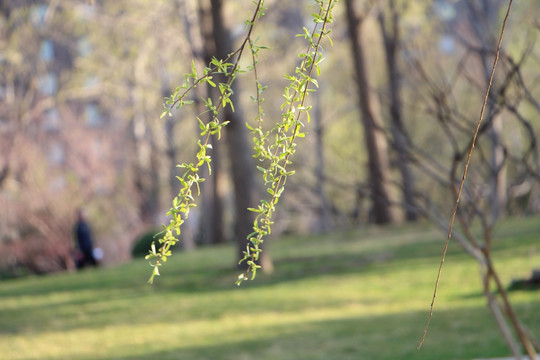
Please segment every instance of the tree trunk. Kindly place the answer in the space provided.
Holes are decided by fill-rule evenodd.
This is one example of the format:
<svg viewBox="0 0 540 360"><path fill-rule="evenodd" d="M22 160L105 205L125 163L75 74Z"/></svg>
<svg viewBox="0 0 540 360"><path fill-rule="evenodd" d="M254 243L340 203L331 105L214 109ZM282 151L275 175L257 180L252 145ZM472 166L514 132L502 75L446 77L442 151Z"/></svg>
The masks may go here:
<svg viewBox="0 0 540 360"><path fill-rule="evenodd" d="M228 105L224 110L224 119L231 122L226 128L225 136L229 151L233 184L234 185L235 217L234 235L237 243L237 258L241 260L248 244L247 236L253 231L254 214L247 208L255 207L257 203L256 190L254 178L254 165L250 147L248 141L247 130L239 99L239 89L233 82L231 99L235 105L235 112ZM223 0L211 0L213 32L216 48L216 58L225 59L233 50L233 43L229 29L224 25ZM271 268L270 262L266 252L263 252L260 261L262 265ZM240 266L245 267L245 262Z"/></svg>
<svg viewBox="0 0 540 360"><path fill-rule="evenodd" d="M372 202L372 209L373 221L379 224L394 223L398 222L398 217L394 207L389 179L390 167L388 158L387 141L383 131L377 99L371 92L363 44L361 40L362 20L356 13L353 0L345 0L346 13L353 58L353 62L358 90L358 100L361 112L361 119L364 130L365 144L368 155L368 163L370 194Z"/></svg>
<svg viewBox="0 0 540 360"><path fill-rule="evenodd" d="M486 109L486 123L490 124L488 135L490 142L490 163L491 173L490 194L491 222L495 223L499 217L503 215L507 204L507 179L505 159L505 150L502 144L503 130L503 122L502 115L495 112L495 103L496 99L491 94ZM498 16L502 1L498 0L482 0L478 2L465 2L468 12L470 24L480 48L476 53L482 66L485 87L487 87L491 73L493 62L493 56L488 52L482 49L496 50L497 46L497 38L493 37L495 26L498 22Z"/></svg>
<svg viewBox="0 0 540 360"><path fill-rule="evenodd" d="M8 141L3 140L0 146L0 151L2 152L3 156L2 162L0 166L0 189L2 189L4 181L6 180L10 170L10 164L11 150L13 146L14 136L10 136L10 140ZM10 2L7 0L0 0L0 12L1 20L5 25L9 25L11 8L10 10ZM7 42L8 38L7 31L5 31L0 41ZM8 84L3 85L7 88Z"/></svg>
<svg viewBox="0 0 540 360"><path fill-rule="evenodd" d="M152 132L147 125L147 120L144 114L144 97L142 93L142 89L136 85L132 95L135 108L138 109L132 120L132 132L135 157L134 162L134 175L135 187L137 191L140 217L145 224L152 225L156 223L156 216L159 210L159 167L152 137Z"/></svg>
<svg viewBox="0 0 540 360"><path fill-rule="evenodd" d="M490 166L492 171L491 184L490 183L491 191L490 202L492 223L496 222L498 218L504 215L507 202L507 167L505 163L505 151L502 143L503 131L503 118L501 114L495 114L494 108L495 98L490 93L490 98L486 109L489 117L486 121L491 123L488 135L491 143L490 150ZM484 72L485 82L485 86L488 86L492 66L493 62L492 57L484 52L479 52ZM494 8L483 16L488 17L488 24L496 24L498 11L501 3L493 4L486 3L485 6ZM489 48L496 49L497 43L495 38L489 38L487 42ZM478 33L480 39L483 33Z"/></svg>
<svg viewBox="0 0 540 360"><path fill-rule="evenodd" d="M212 159L212 174L210 177L205 166L202 170L203 172L202 176L208 180L201 184L202 202L202 210L207 221L201 225L200 231L201 241L206 244L220 244L226 242L224 226L223 194L220 185L223 181L224 173L222 166L221 146L216 138L211 139L212 149L207 150ZM202 43L200 47L200 51L193 51L200 54L205 64L209 64L212 58L216 53L215 41L213 35L213 24L211 8L207 2L202 1L198 3L198 15L199 19ZM215 91L210 85L206 85L206 96L210 98L214 98ZM211 114L207 113L207 121L211 120Z"/></svg>
<svg viewBox="0 0 540 360"><path fill-rule="evenodd" d="M402 115L401 88L401 75L399 74L396 56L398 49L400 40L399 23L399 15L394 0L390 0L390 23L387 28L385 16L382 9L380 12L378 18L383 40L388 78L388 90L390 101L391 130L393 139L393 147L396 153L398 168L402 179L401 190L405 217L407 221L416 221L418 216L416 212L414 179L410 169L408 151L409 146Z"/></svg>
<svg viewBox="0 0 540 360"><path fill-rule="evenodd" d="M329 204L324 190L325 170L324 155L323 151L324 145L323 141L324 129L322 123L322 108L320 90L315 93L314 113L315 141L315 147L314 151L316 155L316 176L317 182L316 189L319 200L319 206L317 220L315 227L316 231L324 233L330 230L330 217Z"/></svg>
<svg viewBox="0 0 540 360"><path fill-rule="evenodd" d="M492 171L491 186L491 197L490 201L492 224L501 216L504 215L507 202L507 167L505 163L505 152L501 142L503 131L503 127L502 116L498 115L493 118L489 134L491 141L491 167Z"/></svg>

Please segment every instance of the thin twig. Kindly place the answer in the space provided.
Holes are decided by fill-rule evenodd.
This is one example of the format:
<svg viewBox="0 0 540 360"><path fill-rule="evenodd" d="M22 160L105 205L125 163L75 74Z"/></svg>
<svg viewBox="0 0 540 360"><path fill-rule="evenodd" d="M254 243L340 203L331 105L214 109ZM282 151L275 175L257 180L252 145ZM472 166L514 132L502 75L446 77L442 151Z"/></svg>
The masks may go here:
<svg viewBox="0 0 540 360"><path fill-rule="evenodd" d="M506 25L510 12L513 0L509 0L509 4L503 23L501 33L499 39L494 61L483 103L480 114L468 153L463 174L458 191L452 214L449 228L443 251L443 252L437 276L429 314L426 326L421 339L416 349L420 349L425 339L433 313L434 305L442 270L446 255L450 238L451 238L453 226L455 219L460 199L461 194L466 177L469 164L472 153L484 114L488 99L495 71L499 58L502 41Z"/></svg>

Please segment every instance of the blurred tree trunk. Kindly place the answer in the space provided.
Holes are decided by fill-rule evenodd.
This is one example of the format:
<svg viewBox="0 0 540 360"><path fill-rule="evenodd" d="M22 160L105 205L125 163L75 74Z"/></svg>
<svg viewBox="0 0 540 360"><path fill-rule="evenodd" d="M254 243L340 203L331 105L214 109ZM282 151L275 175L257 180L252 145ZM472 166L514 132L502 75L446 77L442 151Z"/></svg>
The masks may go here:
<svg viewBox="0 0 540 360"><path fill-rule="evenodd" d="M353 63L358 91L358 101L361 112L361 119L364 130L365 144L368 155L368 163L370 194L372 205L373 222L380 224L393 223L398 222L398 216L394 208L394 203L391 190L387 140L383 131L379 105L375 96L370 90L370 86L364 48L362 41L362 29L363 19L357 14L353 0L345 0L346 14L353 59Z"/></svg>
<svg viewBox="0 0 540 360"><path fill-rule="evenodd" d="M3 140L1 145L0 143L0 151L2 154L2 163L0 163L0 189L2 189L4 182L7 178L10 170L10 163L11 151L13 147L14 136L10 136L8 141ZM1 20L8 28L10 25L10 12L11 14L10 4L9 0L0 0L0 14ZM3 31L0 41L4 43L7 43L9 39L9 30L7 31ZM6 113L8 109L7 101L3 100L4 104L0 107L0 113ZM6 94L9 93L9 85L7 81L3 84Z"/></svg>
<svg viewBox="0 0 540 360"><path fill-rule="evenodd" d="M232 86L233 93L231 99L235 105L235 112L228 105L224 110L224 119L231 122L226 128L225 136L229 152L233 184L234 185L235 215L234 235L237 243L237 258L241 260L248 244L247 235L253 231L254 213L247 208L256 206L257 202L256 188L254 178L254 165L248 140L244 117L239 99L239 90L235 82ZM233 41L229 29L224 25L223 0L211 0L212 20L212 26L216 50L215 56L220 59L225 59L233 50ZM262 252L260 262L267 270L271 270L271 262L266 252ZM246 267L245 262L240 267Z"/></svg>
<svg viewBox="0 0 540 360"><path fill-rule="evenodd" d="M398 50L400 45L399 14L394 0L389 0L389 17L388 22L382 8L379 12L378 20L380 25L384 48L388 80L388 91L390 102L391 129L393 141L392 145L396 153L397 159L397 165L402 179L401 190L405 217L407 221L416 221L418 216L416 212L414 179L410 169L409 158L408 154L409 142L404 126L402 112L401 89L401 75L398 70L397 57Z"/></svg>
<svg viewBox="0 0 540 360"><path fill-rule="evenodd" d="M136 114L132 121L132 132L135 151L134 170L134 177L135 187L138 194L139 214L142 221L148 225L153 225L156 221L156 216L159 210L159 167L156 154L154 148L151 131L147 126L147 120L145 116L141 114Z"/></svg>
<svg viewBox="0 0 540 360"><path fill-rule="evenodd" d="M202 185L202 190L203 198L202 205L203 211L208 220L206 224L201 224L201 232L202 242L208 244L220 244L226 242L225 236L224 223L223 196L220 185L223 181L224 174L220 151L222 150L218 140L214 137L211 141L212 147L208 152L212 159L212 176L203 175L207 180ZM213 29L212 11L208 3L201 0L198 4L199 19L201 35L201 57L205 64L209 64L216 51ZM214 89L210 85L206 85L206 97L210 98L214 98L215 93ZM212 118L209 112L207 115L208 121ZM207 171L205 166L203 171Z"/></svg>
<svg viewBox="0 0 540 360"><path fill-rule="evenodd" d="M492 223L496 222L498 218L504 214L507 202L507 167L505 163L505 150L502 142L503 134L503 117L497 108L495 96L493 90L489 96L486 111L486 124L489 124L488 136L490 140L490 165L491 173L490 196L491 218ZM473 50L481 64L484 85L487 89L491 72L493 61L493 51L497 48L496 27L501 6L503 2L500 0L481 0L477 1L465 2L469 23L477 43Z"/></svg>
<svg viewBox="0 0 540 360"><path fill-rule="evenodd" d="M133 116L131 125L133 139L134 153L134 181L138 196L139 215L142 221L147 225L153 225L158 222L157 216L160 210L159 195L160 191L159 166L158 156L156 146L154 139L155 135L150 123L147 118L148 110L152 106L147 104L147 99L145 89L149 88L154 79L149 76L147 71L149 62L148 51L143 48L139 57L135 60L134 69L134 76L131 94L132 105L135 112Z"/></svg>
<svg viewBox="0 0 540 360"><path fill-rule="evenodd" d="M495 115L491 120L492 123L489 132L489 136L491 141L490 156L492 174L491 183L491 196L490 201L492 222L494 222L500 217L504 215L507 202L507 167L505 163L505 159L506 157L504 147L502 144L503 126L503 117L500 115Z"/></svg>
<svg viewBox="0 0 540 360"><path fill-rule="evenodd" d="M503 136L503 117L495 107L495 96L490 95L490 100L486 108L488 116L487 122L491 123L488 134L491 143L490 152L490 158L492 175L491 182L491 194L490 201L492 222L496 222L498 218L504 215L507 202L507 167L505 161L506 156L504 147L502 142ZM484 72L485 82L486 87L488 86L493 61L493 57L482 51L478 53L481 59ZM484 14L486 17L490 16L487 22L489 24L496 24L498 11L500 7L500 3L488 5L484 0L485 6L492 6L493 8L488 14ZM497 45L497 39L493 37L485 44L490 48L496 49ZM491 29L493 25L488 30L490 34L495 33ZM481 33L477 34L480 38Z"/></svg>
<svg viewBox="0 0 540 360"><path fill-rule="evenodd" d="M330 207L324 190L325 180L324 144L323 140L324 136L324 128L322 124L322 103L320 91L316 91L315 94L314 111L315 143L315 147L314 151L316 155L316 182L317 180L316 190L319 200L319 204L317 220L315 227L318 232L324 233L330 230L331 227L330 222Z"/></svg>
<svg viewBox="0 0 540 360"><path fill-rule="evenodd" d="M0 0L0 13L4 18L5 20L9 20L10 15L11 11L10 6L10 0Z"/></svg>

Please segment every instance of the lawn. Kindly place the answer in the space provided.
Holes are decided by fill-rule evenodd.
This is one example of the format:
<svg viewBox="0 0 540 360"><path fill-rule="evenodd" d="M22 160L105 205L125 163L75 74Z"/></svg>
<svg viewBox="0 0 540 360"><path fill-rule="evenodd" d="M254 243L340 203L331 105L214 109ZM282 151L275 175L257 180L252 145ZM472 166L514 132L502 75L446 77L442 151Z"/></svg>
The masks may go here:
<svg viewBox="0 0 540 360"><path fill-rule="evenodd" d="M162 275L153 286L146 283L151 271L146 261L140 260L112 268L13 280L0 281L0 359L209 359L261 360L436 359L470 359L510 355L482 298L477 265L456 244L451 244L443 272L434 314L426 342L419 352L416 347L425 326L445 235L424 224L388 228L370 227L323 236L286 237L268 242L268 249L274 260L276 270L271 274L260 274L255 281L235 286L236 271L231 269L235 250L229 246L200 249L193 253L177 253L162 269ZM495 262L504 282L508 284L512 278L527 277L532 269L540 267L540 217L506 220L496 231ZM520 317L535 334L540 335L540 291L518 291L509 294Z"/></svg>

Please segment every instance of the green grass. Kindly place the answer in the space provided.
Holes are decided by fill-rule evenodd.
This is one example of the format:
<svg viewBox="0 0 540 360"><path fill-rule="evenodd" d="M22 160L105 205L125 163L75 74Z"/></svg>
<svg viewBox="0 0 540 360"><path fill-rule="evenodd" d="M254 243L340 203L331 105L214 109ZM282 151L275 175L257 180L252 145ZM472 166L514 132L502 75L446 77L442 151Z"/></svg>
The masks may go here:
<svg viewBox="0 0 540 360"><path fill-rule="evenodd" d="M0 282L0 359L215 359L256 360L441 359L469 359L509 355L482 297L477 265L455 245L451 244L444 269L431 327L422 351L415 349L426 322L441 254L444 236L423 224L387 228L372 227L325 236L289 237L269 242L268 247L275 263L274 274L260 274L255 281L235 287L236 271L231 269L234 251L231 247L203 248L194 253L178 253L162 269L162 275L153 286L145 284L151 270L143 260L112 268ZM540 217L509 220L497 229L495 261L504 282L508 284L513 277L528 277L531 268L540 267ZM519 316L535 334L540 334L540 292L524 291L510 294Z"/></svg>

